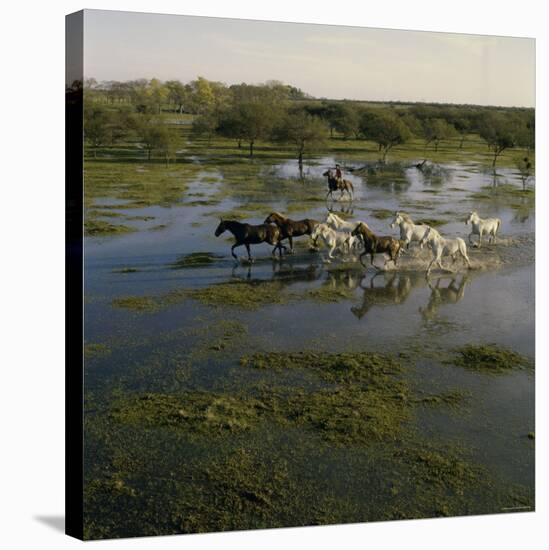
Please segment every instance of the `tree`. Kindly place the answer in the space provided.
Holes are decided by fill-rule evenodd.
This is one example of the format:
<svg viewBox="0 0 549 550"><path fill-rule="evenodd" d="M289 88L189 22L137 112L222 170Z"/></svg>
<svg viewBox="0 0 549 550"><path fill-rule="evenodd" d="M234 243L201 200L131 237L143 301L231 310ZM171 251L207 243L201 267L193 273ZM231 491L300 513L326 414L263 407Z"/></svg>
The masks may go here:
<svg viewBox="0 0 549 550"><path fill-rule="evenodd" d="M273 134L274 139L280 142L290 144L293 148L297 156L301 178L303 176L303 159L305 155L320 147L325 143L328 133L328 129L326 125L320 118L310 115L301 108L293 108L286 112L275 126Z"/></svg>
<svg viewBox="0 0 549 550"><path fill-rule="evenodd" d="M247 101L249 102L239 103L227 112L226 117L221 117L219 128L220 132L227 137L234 137L247 141L249 145L249 156L253 158L254 148L256 141L269 137L272 131L276 118L276 109L274 105L258 101Z"/></svg>
<svg viewBox="0 0 549 550"><path fill-rule="evenodd" d="M360 121L358 109L350 103L339 104L333 105L330 115L331 124L335 129L338 132L342 134L344 139L354 136L356 137L359 135L360 129L359 123Z"/></svg>
<svg viewBox="0 0 549 550"><path fill-rule="evenodd" d="M182 113L186 102L188 98L188 91L185 87L180 81L176 80L171 80L164 83L167 90L167 99L172 103L177 106L177 112Z"/></svg>
<svg viewBox="0 0 549 550"><path fill-rule="evenodd" d="M206 79L202 77L197 77L199 78L189 83L187 90L189 93L189 109L192 114L204 114L213 110L215 103L215 98L214 91L210 82Z"/></svg>
<svg viewBox="0 0 549 550"><path fill-rule="evenodd" d="M150 118L144 121L141 127L141 137L144 147L148 154L148 159L150 162L153 151L158 151L165 159L167 165L170 159L175 158L175 154L178 148L181 147L181 139L177 131L168 127L167 125L155 119Z"/></svg>
<svg viewBox="0 0 549 550"><path fill-rule="evenodd" d="M457 132L460 136L460 143L459 148L462 149L464 141L466 136L471 130L471 121L466 117L457 117L453 119L453 124Z"/></svg>
<svg viewBox="0 0 549 550"><path fill-rule="evenodd" d="M219 123L218 117L212 112L207 112L198 116L193 120L192 127L192 133L193 137L206 137L208 144L210 144L211 140L218 128Z"/></svg>
<svg viewBox="0 0 549 550"><path fill-rule="evenodd" d="M501 113L493 112L487 112L480 122L479 134L485 140L489 148L493 153L492 167L495 168L498 156L506 149L514 147L516 143L516 129L513 123Z"/></svg>
<svg viewBox="0 0 549 550"><path fill-rule="evenodd" d="M425 142L425 151L430 143L434 143L435 147L435 152L438 152L438 148L440 141L453 137L456 133L455 128L445 120L441 118L436 118L432 119L426 119L423 124L423 134Z"/></svg>
<svg viewBox="0 0 549 550"><path fill-rule="evenodd" d="M515 122L516 128L515 132L516 140L516 145L520 146L525 148L529 157L531 151L535 149L535 115L533 110L529 110L527 111L516 115Z"/></svg>
<svg viewBox="0 0 549 550"><path fill-rule="evenodd" d="M237 142L238 148L241 149L241 143L245 136L242 121L236 109L230 109L222 115L217 128L217 132L221 135L230 139L235 139Z"/></svg>
<svg viewBox="0 0 549 550"><path fill-rule="evenodd" d="M382 155L382 162L385 163L387 155L392 148L396 146L404 143L411 138L411 133L407 125L395 114L389 111L384 111L380 109L373 110L371 109L365 111L362 115L360 121L360 130L364 137L377 143Z"/></svg>
<svg viewBox="0 0 549 550"><path fill-rule="evenodd" d="M515 166L517 167L522 182L523 190L526 190L528 180L532 175L533 170L533 166L528 156L523 157L519 157L515 159Z"/></svg>
<svg viewBox="0 0 549 550"><path fill-rule="evenodd" d="M111 138L109 127L109 123L110 119L109 114L105 109L88 103L84 110L84 138L93 150L93 154L94 158L97 158L97 149L100 147L108 144Z"/></svg>

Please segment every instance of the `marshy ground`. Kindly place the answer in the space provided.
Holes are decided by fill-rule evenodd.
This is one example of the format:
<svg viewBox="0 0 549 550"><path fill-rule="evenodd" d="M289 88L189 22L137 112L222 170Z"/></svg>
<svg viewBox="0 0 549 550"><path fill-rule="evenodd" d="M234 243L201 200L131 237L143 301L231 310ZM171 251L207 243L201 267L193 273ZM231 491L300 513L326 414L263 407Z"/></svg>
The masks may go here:
<svg viewBox="0 0 549 550"><path fill-rule="evenodd" d="M259 145L252 161L230 141L190 142L176 164L148 162L133 148L103 150L85 162L85 322L85 535L89 538L132 536L534 510L534 187L523 190L510 158L503 155L495 175L485 166L489 154L471 137L460 150L452 141L441 145L424 173L413 166L421 159L421 145L396 150L385 168L375 165L376 151L363 142L333 140L330 150L307 163L303 182L287 150ZM358 193L353 204L335 201L327 205L344 218L367 221L376 233L398 235L388 226L397 208L436 226L444 235L467 237L464 219L473 208L483 217L500 217L503 223L499 242L469 251L474 270L424 275L421 254L403 258L403 269L377 273L353 261L328 264L300 238L295 255L273 263L268 245L253 247L254 265L234 264L229 255L231 239L212 235L220 216L260 223L272 211L286 212L291 218L325 218L327 186L320 173L337 161L344 165Z"/></svg>

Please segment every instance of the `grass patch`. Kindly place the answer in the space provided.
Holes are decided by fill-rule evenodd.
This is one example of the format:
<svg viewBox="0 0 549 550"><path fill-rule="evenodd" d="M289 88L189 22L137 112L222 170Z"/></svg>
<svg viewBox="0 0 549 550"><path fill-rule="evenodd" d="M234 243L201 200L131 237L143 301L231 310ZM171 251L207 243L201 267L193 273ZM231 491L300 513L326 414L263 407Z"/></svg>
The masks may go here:
<svg viewBox="0 0 549 550"><path fill-rule="evenodd" d="M371 214L374 218L378 219L383 220L390 218L394 216L394 212L390 210L386 209L376 209L371 211Z"/></svg>
<svg viewBox="0 0 549 550"><path fill-rule="evenodd" d="M90 359L96 357L104 357L110 355L111 351L110 347L105 344L101 343L86 343L84 346L84 359Z"/></svg>
<svg viewBox="0 0 549 550"><path fill-rule="evenodd" d="M149 296L127 296L125 297L116 298L112 301L112 305L116 308L127 309L139 312L147 312L156 311L158 308L157 304L154 298Z"/></svg>
<svg viewBox="0 0 549 550"><path fill-rule="evenodd" d="M140 270L136 268L130 267L125 267L123 268L115 269L111 272L116 273L122 273L120 274L128 273L132 273L139 272Z"/></svg>
<svg viewBox="0 0 549 550"><path fill-rule="evenodd" d="M478 345L470 344L456 350L456 355L453 359L449 360L452 364L472 371L490 374L501 374L518 369L533 368L533 362L529 359L511 350L493 344L483 345Z"/></svg>
<svg viewBox="0 0 549 550"><path fill-rule="evenodd" d="M223 256L207 252L196 252L180 256L170 267L173 269L182 269L202 267L214 264L217 261L223 258Z"/></svg>
<svg viewBox="0 0 549 550"><path fill-rule="evenodd" d="M333 303L354 298L356 290L344 287L333 288L329 286L321 286L321 287L307 291L304 297L311 299L316 302L323 303Z"/></svg>
<svg viewBox="0 0 549 550"><path fill-rule="evenodd" d="M448 223L448 221L446 220L437 219L433 218L422 218L417 220L413 223L419 224L423 224L428 225L432 227L436 227L444 225Z"/></svg>
<svg viewBox="0 0 549 550"><path fill-rule="evenodd" d="M233 433L248 429L258 423L260 405L256 400L250 399L246 400L232 396L205 392L190 392L177 395L155 394L147 394L117 401L113 407L111 414L113 419L118 422L139 424L145 426L163 426L194 433L205 434L209 436L222 435L226 433Z"/></svg>
<svg viewBox="0 0 549 550"><path fill-rule="evenodd" d="M292 299L292 295L283 291L283 285L277 282L265 281L254 281L250 282L238 281L225 282L202 288L189 290L188 295L192 299L196 300L205 305L216 307L228 306L251 310L268 305L288 303Z"/></svg>
<svg viewBox="0 0 549 550"><path fill-rule="evenodd" d="M438 406L445 405L451 407L456 407L461 406L466 399L471 396L469 393L459 390L450 390L445 392L425 396L417 398L416 403L427 406Z"/></svg>
<svg viewBox="0 0 549 550"><path fill-rule="evenodd" d="M120 224L112 224L102 220L93 219L87 219L84 224L85 236L103 236L123 234L129 233L135 231L135 228Z"/></svg>

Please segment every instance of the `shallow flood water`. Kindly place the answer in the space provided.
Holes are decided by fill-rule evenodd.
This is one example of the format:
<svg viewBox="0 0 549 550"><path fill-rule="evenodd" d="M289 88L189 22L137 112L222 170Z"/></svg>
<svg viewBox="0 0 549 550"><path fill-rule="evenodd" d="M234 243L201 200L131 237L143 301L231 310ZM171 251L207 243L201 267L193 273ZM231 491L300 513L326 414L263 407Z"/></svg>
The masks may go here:
<svg viewBox="0 0 549 550"><path fill-rule="evenodd" d="M124 209L124 204L105 198L94 206L108 204L122 214L143 217L133 223L135 233L85 239L85 343L108 351L90 355L86 362L86 386L91 411L101 410L113 400L113 392L227 391L248 387L251 395L259 384L279 383L277 374L239 368L238 358L244 354L309 351L335 353L367 350L402 357L409 365L403 376L419 396L459 391L466 397L455 407L419 407L411 423L421 438L466 449L472 461L486 467L501 488L513 487L533 495L534 446L529 434L534 432L534 371L512 369L496 375L473 371L451 364L453 350L468 344L501 346L534 360L534 208L525 199L500 193L508 185L521 186L512 169L498 169L496 176L476 165L435 166L427 176L411 164L385 173L370 172L356 163L345 165L356 192L355 201L323 201L327 188L321 173L336 162L333 158L319 158L306 167L304 182L299 179L295 160L263 167L264 183L260 181L244 193L224 181L222 171L205 169L188 187L180 202L165 206ZM365 220L375 233L398 236L398 231L389 227L394 210L406 210L414 219L437 220L442 235L467 237L466 214L475 208L481 216L502 218L501 246L522 235L523 239L496 269L435 273L427 279L424 272L366 270L356 262L324 262L323 252L308 251L306 238L299 238L295 255L272 262L268 245L252 246L255 264L232 261L228 234L213 236L220 217L241 210L249 223L261 223L269 211L290 212L291 219L311 218L323 220L329 209L351 220ZM302 457L287 457L290 469L310 480L321 494L346 495L360 508L372 495L358 480L367 470L373 488L391 467L391 462L373 455L356 460L357 448L336 446L327 455L304 445ZM220 304L216 306L190 298L172 299L181 289L201 289L233 281L249 285L250 294L264 288L286 298L249 309ZM170 447L168 434L164 442L172 459L159 467L165 474L189 453L194 457L209 451L175 443ZM279 432L275 428L262 450L260 438L250 437L259 454L286 439L295 446L293 427ZM217 353L217 327L229 320L244 328ZM160 306L140 308L117 306L118 299L158 297ZM186 266L185 256L197 253L211 254L205 262ZM469 251L476 259L498 250L498 243ZM375 515L349 516L365 520L398 517L398 513ZM476 509L463 505L456 513L471 513ZM95 442L94 453L108 452ZM350 470L338 478L335 469ZM534 504L527 498L526 510ZM316 469L306 465L310 458ZM510 501L509 508L521 506Z"/></svg>

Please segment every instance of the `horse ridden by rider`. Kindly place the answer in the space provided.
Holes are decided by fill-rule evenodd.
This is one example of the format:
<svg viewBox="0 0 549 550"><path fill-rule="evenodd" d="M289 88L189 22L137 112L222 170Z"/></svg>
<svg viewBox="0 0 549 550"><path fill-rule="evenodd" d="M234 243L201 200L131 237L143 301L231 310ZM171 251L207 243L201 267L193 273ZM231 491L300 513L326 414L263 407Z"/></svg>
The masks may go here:
<svg viewBox="0 0 549 550"><path fill-rule="evenodd" d="M338 190L341 192L340 199L343 199L344 192L348 194L351 200L353 200L354 187L351 182L343 177L343 172L340 165L336 163L335 171L330 168L325 173L324 171L323 176L328 178L328 184L329 190L326 196L326 199L333 196L333 192Z"/></svg>

